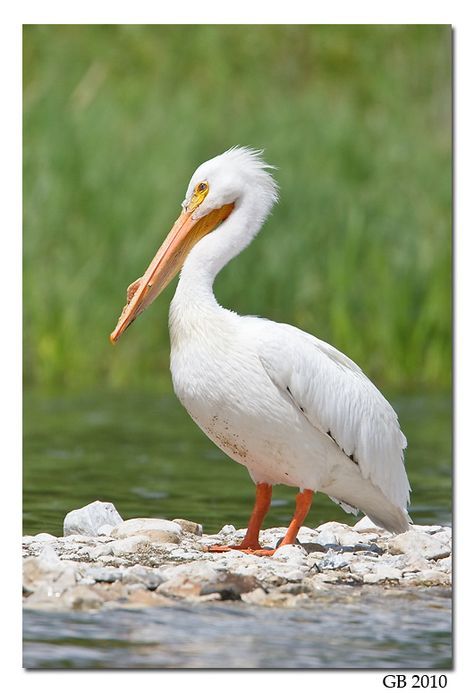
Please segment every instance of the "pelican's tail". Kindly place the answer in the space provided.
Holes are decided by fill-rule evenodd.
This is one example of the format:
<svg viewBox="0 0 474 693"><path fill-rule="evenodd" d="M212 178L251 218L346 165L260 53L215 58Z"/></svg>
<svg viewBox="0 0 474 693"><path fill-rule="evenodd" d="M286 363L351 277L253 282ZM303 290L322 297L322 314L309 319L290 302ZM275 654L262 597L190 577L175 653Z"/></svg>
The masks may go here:
<svg viewBox="0 0 474 693"><path fill-rule="evenodd" d="M342 489L338 482L334 481L331 485L320 490L328 495L332 500L340 505L347 512L356 512L360 510L372 520L376 525L396 534L409 531L411 520L406 509L396 505L387 498L379 488L367 480L361 478L359 483L351 484L351 488L347 489L346 483Z"/></svg>

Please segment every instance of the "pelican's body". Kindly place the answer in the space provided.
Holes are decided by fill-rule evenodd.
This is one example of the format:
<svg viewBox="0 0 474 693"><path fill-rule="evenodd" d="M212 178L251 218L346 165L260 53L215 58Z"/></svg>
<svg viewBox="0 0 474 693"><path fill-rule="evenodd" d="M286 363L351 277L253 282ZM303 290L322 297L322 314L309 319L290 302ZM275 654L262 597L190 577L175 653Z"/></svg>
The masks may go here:
<svg viewBox="0 0 474 693"><path fill-rule="evenodd" d="M254 483L281 484L323 492L349 507L363 509L375 522L395 531L406 528L406 515L401 509L407 491L403 463L393 453L400 458L405 442L391 407L355 364L328 345L293 327L254 317L240 316L213 303L197 303L183 297L179 286L170 311L171 369L175 393L192 418L213 442L234 460L246 466ZM354 421L335 421L325 430L311 421L313 389L328 388L327 396L333 398L332 388L339 389L341 412L349 401L343 390L345 384L349 394L357 393L364 402L355 401L354 406L366 406L363 411L347 412L347 417L360 418L360 432L378 443L381 428L387 426L383 463L372 474L386 490L385 494L368 478L364 478L354 443L347 446L347 455L337 442ZM391 462L399 474L398 483L384 483L384 475L389 478ZM281 373L281 384L273 365L287 362L287 373ZM309 372L306 366L308 362L314 367Z"/></svg>
<svg viewBox="0 0 474 693"><path fill-rule="evenodd" d="M406 442L393 409L355 363L329 345L296 328L255 317L238 315L219 306L212 291L213 280L222 267L254 238L276 199L276 186L257 152L236 148L199 166L190 183L180 219L143 278L132 286L131 299L113 336L114 341L154 297L170 274L167 267L182 242L175 239L190 235L183 225L202 226L216 213L220 227L211 231L206 228L186 254L180 279L170 310L171 370L175 392L193 419L217 446L234 460L246 466L257 487L257 501L248 532L252 535L242 548L260 548L254 532L268 506L272 485L283 483L301 489L293 530L307 511L314 491L324 492L348 511L363 510L374 522L396 533L408 529L407 503L410 491L402 457ZM289 529L286 544L297 536ZM140 286L143 292L137 300L135 294Z"/></svg>

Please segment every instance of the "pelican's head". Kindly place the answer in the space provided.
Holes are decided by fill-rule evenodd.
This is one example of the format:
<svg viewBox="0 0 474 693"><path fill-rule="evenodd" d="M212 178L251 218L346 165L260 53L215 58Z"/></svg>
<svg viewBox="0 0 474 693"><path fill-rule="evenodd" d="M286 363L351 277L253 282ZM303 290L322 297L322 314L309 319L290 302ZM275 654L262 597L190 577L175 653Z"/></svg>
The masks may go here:
<svg viewBox="0 0 474 693"><path fill-rule="evenodd" d="M200 165L191 178L182 207L182 212L141 279L135 283L127 304L123 310L115 329L110 336L111 343L115 343L127 328L151 303L165 288L181 268L191 249L205 236L216 230L241 204L245 199L254 201L253 209L257 218L256 222L260 225L277 199L277 186L267 169L271 168L262 160L262 152L242 147L235 147Z"/></svg>
<svg viewBox="0 0 474 693"><path fill-rule="evenodd" d="M263 152L243 147L235 147L203 163L197 168L190 181L182 206L185 211L197 203L193 214L194 218L200 218L213 210L228 204L238 205L245 195L253 195L259 197L260 207L270 208L277 199L277 186L268 169L274 168L264 162L262 156ZM200 190L204 193L201 199Z"/></svg>

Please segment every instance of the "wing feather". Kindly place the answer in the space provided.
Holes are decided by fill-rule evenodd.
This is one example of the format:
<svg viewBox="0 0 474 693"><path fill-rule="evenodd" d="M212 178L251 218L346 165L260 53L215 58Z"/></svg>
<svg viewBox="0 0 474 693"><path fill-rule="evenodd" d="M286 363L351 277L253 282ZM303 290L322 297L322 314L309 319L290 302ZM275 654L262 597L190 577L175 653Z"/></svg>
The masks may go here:
<svg viewBox="0 0 474 693"><path fill-rule="evenodd" d="M261 363L276 386L290 395L294 403L314 426L324 434L330 435L341 449L359 465L362 476L380 488L387 498L399 507L406 508L409 498L410 489L405 469L403 451L408 443L400 428L396 413L386 399L353 361L330 345L292 326L259 320L258 352Z"/></svg>

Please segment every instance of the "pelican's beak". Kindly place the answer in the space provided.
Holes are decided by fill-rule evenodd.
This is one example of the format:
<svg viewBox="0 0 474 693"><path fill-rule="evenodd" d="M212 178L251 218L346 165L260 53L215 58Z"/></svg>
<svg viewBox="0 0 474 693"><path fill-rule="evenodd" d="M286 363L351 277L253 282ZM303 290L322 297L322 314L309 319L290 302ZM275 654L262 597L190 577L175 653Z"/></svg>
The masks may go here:
<svg viewBox="0 0 474 693"><path fill-rule="evenodd" d="M228 217L235 205L227 204L196 220L192 218L193 209L183 211L175 223L172 229L158 251L141 279L133 287L133 292L122 312L115 329L110 336L110 342L115 343L129 326L152 302L165 288L181 268L188 254L194 245L204 236L213 230Z"/></svg>

